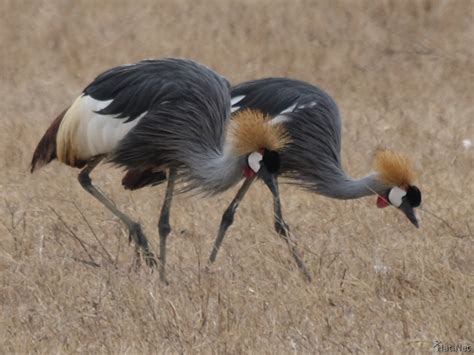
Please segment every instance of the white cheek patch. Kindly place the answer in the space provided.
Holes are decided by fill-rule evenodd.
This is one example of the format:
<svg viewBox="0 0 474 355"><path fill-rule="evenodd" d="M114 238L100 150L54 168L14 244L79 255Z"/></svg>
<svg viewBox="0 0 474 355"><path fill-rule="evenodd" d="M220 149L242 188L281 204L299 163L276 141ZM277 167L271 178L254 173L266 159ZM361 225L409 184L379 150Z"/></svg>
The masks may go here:
<svg viewBox="0 0 474 355"><path fill-rule="evenodd" d="M248 164L251 169L257 174L260 169L260 162L262 161L263 157L261 153L257 152L252 152L248 157Z"/></svg>
<svg viewBox="0 0 474 355"><path fill-rule="evenodd" d="M402 199L407 193L406 191L398 187L393 187L390 191L388 197L390 203L396 207L400 207L402 203Z"/></svg>

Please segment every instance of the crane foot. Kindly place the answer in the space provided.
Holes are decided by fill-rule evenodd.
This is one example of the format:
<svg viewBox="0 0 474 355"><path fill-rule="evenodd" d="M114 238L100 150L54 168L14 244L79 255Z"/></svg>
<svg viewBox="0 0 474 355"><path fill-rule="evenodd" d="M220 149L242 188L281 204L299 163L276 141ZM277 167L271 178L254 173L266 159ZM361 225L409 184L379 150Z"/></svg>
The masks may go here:
<svg viewBox="0 0 474 355"><path fill-rule="evenodd" d="M149 249L148 243L147 239L142 230L140 224L134 223L129 230L129 242L133 241L136 246L135 260L134 262L136 267L139 267L140 263L139 264L140 256L140 248L145 261L146 265L151 268L157 267L157 262L155 257L153 253Z"/></svg>

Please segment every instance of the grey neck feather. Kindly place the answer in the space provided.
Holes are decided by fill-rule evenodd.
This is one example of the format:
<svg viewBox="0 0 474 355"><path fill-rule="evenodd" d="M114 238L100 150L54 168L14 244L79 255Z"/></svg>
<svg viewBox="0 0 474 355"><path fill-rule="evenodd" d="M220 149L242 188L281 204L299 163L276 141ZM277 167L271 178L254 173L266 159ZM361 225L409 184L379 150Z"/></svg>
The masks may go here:
<svg viewBox="0 0 474 355"><path fill-rule="evenodd" d="M233 153L230 148L226 146L220 155L208 161L206 165L211 172L212 170L212 176L209 182L213 184L216 192L224 191L237 183L241 180L245 161L244 157L240 157Z"/></svg>
<svg viewBox="0 0 474 355"><path fill-rule="evenodd" d="M317 186L320 193L326 196L338 199L355 199L367 196L384 193L390 186L384 183L378 178L378 174L374 173L359 179L354 179L342 173L337 179L333 180L328 188L325 186Z"/></svg>
<svg viewBox="0 0 474 355"><path fill-rule="evenodd" d="M232 152L229 145L225 144L221 151L216 151L210 152L202 159L194 159L190 162L192 167L193 174L192 179L189 180L191 190L195 188L205 193L215 194L226 190L236 184L241 180L243 171L245 164L245 158L238 156Z"/></svg>

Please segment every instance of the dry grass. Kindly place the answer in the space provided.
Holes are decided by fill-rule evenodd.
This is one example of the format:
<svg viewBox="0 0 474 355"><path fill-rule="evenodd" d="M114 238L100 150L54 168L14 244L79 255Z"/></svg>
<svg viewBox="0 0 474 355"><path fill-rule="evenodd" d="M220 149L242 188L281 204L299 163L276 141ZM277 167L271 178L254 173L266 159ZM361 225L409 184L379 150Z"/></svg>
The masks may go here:
<svg viewBox="0 0 474 355"><path fill-rule="evenodd" d="M468 0L406 1L274 1L266 0L220 1L30 0L0 0L1 85L0 98L0 352L9 353L324 353L396 353L431 352L434 339L449 343L473 343L474 227L474 148L465 149L461 143L464 138L474 139L473 55L474 39L473 2ZM397 210L376 210L374 198L344 202L332 200L285 186L281 187L285 215L298 239L305 260L315 279L311 285L304 282L284 245L272 230L270 195L262 185L253 187L240 209L215 265L208 274L204 269L222 212L235 191L208 200L180 196L175 200L171 217L173 229L169 243L169 287L160 284L157 273L129 271L133 253L121 224L78 186L77 171L55 162L31 177L27 169L34 146L50 123L97 73L109 67L147 57L184 56L204 62L234 82L271 75L299 77L326 88L339 103L344 119L343 149L345 168L357 177L371 169L371 158L377 146L384 146L408 154L417 166L418 182L425 196L420 230L415 230ZM93 174L97 183L123 209L140 220L157 251L157 217L164 194L163 187L130 193L120 189L120 172L104 167Z"/></svg>

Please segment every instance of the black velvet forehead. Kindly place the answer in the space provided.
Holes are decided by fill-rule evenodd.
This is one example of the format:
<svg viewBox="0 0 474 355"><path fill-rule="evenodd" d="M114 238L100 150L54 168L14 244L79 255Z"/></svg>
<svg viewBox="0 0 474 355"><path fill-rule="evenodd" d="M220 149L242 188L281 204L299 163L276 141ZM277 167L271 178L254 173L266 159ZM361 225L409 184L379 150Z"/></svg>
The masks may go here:
<svg viewBox="0 0 474 355"><path fill-rule="evenodd" d="M420 190L416 187L416 186L412 185L408 187L407 192L406 198L411 206L414 207L418 207L421 203L422 199Z"/></svg>
<svg viewBox="0 0 474 355"><path fill-rule="evenodd" d="M263 155L262 162L266 167L268 171L272 174L274 174L279 171L280 165L280 154L274 151L264 150Z"/></svg>

